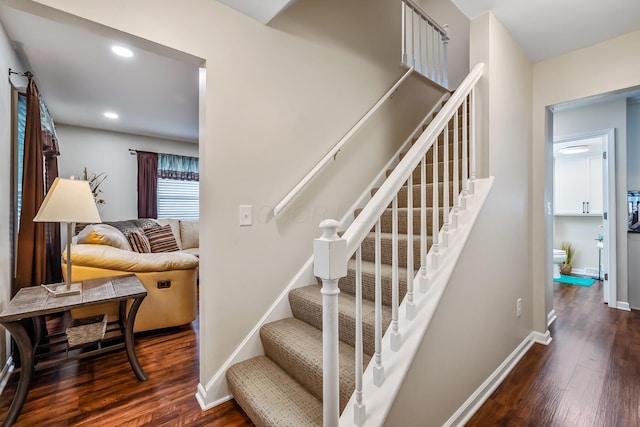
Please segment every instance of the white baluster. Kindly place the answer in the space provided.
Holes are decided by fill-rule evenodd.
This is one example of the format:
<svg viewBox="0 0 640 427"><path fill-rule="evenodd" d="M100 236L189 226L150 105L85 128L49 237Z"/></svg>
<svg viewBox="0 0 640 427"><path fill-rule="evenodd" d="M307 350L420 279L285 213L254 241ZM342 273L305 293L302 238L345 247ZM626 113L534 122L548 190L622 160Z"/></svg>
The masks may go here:
<svg viewBox="0 0 640 427"><path fill-rule="evenodd" d="M449 39L448 32L448 24L444 25L445 31L442 36L443 50L443 86L448 89L447 61L447 51Z"/></svg>
<svg viewBox="0 0 640 427"><path fill-rule="evenodd" d="M428 287L427 264L427 236L426 195L426 157L424 155L421 163L420 180L421 199L420 214L421 221L420 226L421 233L420 236L420 260L421 264L420 271L420 291L423 293L427 291ZM413 180L413 177L408 178Z"/></svg>
<svg viewBox="0 0 640 427"><path fill-rule="evenodd" d="M415 36L414 32L415 24L415 13L413 9L409 9L411 10L411 48L412 52L411 59L411 66L415 68L415 59L416 55L415 48Z"/></svg>
<svg viewBox="0 0 640 427"><path fill-rule="evenodd" d="M475 104L475 86L471 89L470 96L470 148L470 172L469 193L474 195L474 188L476 176L476 127Z"/></svg>
<svg viewBox="0 0 640 427"><path fill-rule="evenodd" d="M375 300L374 304L375 316L375 348L373 374L373 384L379 387L384 383L384 368L382 364L382 303L381 280L381 254L380 231L380 219L378 219L375 229Z"/></svg>
<svg viewBox="0 0 640 427"><path fill-rule="evenodd" d="M363 425L366 417L366 407L363 402L362 394L363 384L363 347L362 324L362 249L360 245L356 252L356 286L355 290L356 308L356 326L355 349L355 395L356 401L354 404L354 423L359 426Z"/></svg>
<svg viewBox="0 0 640 427"><path fill-rule="evenodd" d="M339 396L339 367L338 304L338 296L340 292L338 285L339 279L347 274L346 240L340 238L337 234L339 223L334 220L328 219L319 224L324 233L320 238L314 239L314 275L322 280L323 285L321 290L323 306L323 426L328 427L338 426L340 413Z"/></svg>
<svg viewBox="0 0 640 427"><path fill-rule="evenodd" d="M432 222L432 237L431 266L433 270L438 269L439 245L439 192L438 187L439 183L438 174L439 169L438 160L438 143L437 137L432 147L433 153L433 179Z"/></svg>
<svg viewBox="0 0 640 427"><path fill-rule="evenodd" d="M401 2L401 17L402 33L401 40L402 62L403 64L408 65L407 58L407 45L406 38L407 34L406 11L406 4L403 2Z"/></svg>
<svg viewBox="0 0 640 427"><path fill-rule="evenodd" d="M415 275L414 270L414 254L413 239L414 235L413 230L413 184L412 182L413 176L411 175L407 182L407 262L406 268L407 274L407 292L406 317L410 320L414 319L416 314L416 309L413 292L414 292L413 284Z"/></svg>
<svg viewBox="0 0 640 427"><path fill-rule="evenodd" d="M422 45L422 24L423 20L419 18L418 25L418 36L419 62L417 68L418 72L422 73L422 66L423 60L422 56L423 52Z"/></svg>
<svg viewBox="0 0 640 427"><path fill-rule="evenodd" d="M401 335L398 329L398 317L399 295L399 283L398 252L398 215L397 210L398 208L397 193L392 202L392 315L390 339L390 346L393 351L397 351L401 345ZM407 229L407 234L413 231L408 229Z"/></svg>
<svg viewBox="0 0 640 427"><path fill-rule="evenodd" d="M465 98L462 107L463 107L462 120L462 186L461 209L465 211L467 207L466 205L469 187L468 174L469 153L468 146L468 98Z"/></svg>
<svg viewBox="0 0 640 427"><path fill-rule="evenodd" d="M437 67L435 55L436 54L435 41L436 37L434 35L434 28L430 26L431 32L431 43L432 47L431 51L431 55L430 55L432 63L431 72L431 79L435 81L437 81L436 73L437 73L436 67Z"/></svg>
<svg viewBox="0 0 640 427"><path fill-rule="evenodd" d="M425 27L424 44L425 42L425 68L423 74L427 77L429 77L431 73L431 69L430 58L431 51L429 48L429 39L430 25L427 23Z"/></svg>
<svg viewBox="0 0 640 427"><path fill-rule="evenodd" d="M454 116L453 147L453 207L452 228L456 229L458 225L460 202L459 175L459 120L458 116L460 111L458 107Z"/></svg>
<svg viewBox="0 0 640 427"><path fill-rule="evenodd" d="M444 167L442 184L443 188L443 230L442 242L441 243L443 248L447 248L449 239L449 154L448 150L449 140L449 120L444 128L443 163Z"/></svg>
<svg viewBox="0 0 640 427"><path fill-rule="evenodd" d="M436 82L440 84L442 84L442 74L441 53L441 44L440 33L437 29L436 31L438 36L436 43L437 49L436 59L437 65L437 77Z"/></svg>

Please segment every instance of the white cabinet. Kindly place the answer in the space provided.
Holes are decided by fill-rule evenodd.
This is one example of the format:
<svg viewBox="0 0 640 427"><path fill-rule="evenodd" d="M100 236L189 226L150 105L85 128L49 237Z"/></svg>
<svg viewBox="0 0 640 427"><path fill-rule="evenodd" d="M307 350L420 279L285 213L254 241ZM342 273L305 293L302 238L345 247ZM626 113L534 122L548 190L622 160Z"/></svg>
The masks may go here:
<svg viewBox="0 0 640 427"><path fill-rule="evenodd" d="M594 155L584 156L570 156L554 158L554 215L599 215L603 214L602 161L602 152Z"/></svg>

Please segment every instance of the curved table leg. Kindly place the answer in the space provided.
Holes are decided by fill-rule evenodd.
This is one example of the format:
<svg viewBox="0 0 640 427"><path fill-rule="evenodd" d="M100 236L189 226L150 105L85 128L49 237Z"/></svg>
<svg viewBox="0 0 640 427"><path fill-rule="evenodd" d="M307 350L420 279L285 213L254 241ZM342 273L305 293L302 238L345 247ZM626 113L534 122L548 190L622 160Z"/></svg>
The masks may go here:
<svg viewBox="0 0 640 427"><path fill-rule="evenodd" d="M12 402L6 417L3 423L3 427L12 425L18 417L26 400L30 384L33 371L33 347L30 338L20 321L4 323L3 326L7 329L14 339L17 345L20 354L21 366L19 382Z"/></svg>
<svg viewBox="0 0 640 427"><path fill-rule="evenodd" d="M142 367L138 359L135 349L135 344L133 330L134 325L137 312L145 296L134 299L134 300L126 317L125 324L125 346L128 359L131 366L139 381L147 381L147 376ZM124 300L120 305L125 304Z"/></svg>

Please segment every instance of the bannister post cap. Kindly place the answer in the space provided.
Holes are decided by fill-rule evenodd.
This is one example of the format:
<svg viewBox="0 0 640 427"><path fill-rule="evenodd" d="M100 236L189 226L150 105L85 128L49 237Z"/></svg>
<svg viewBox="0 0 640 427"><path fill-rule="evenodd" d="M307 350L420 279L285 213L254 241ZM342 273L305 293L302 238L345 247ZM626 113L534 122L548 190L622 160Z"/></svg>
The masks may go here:
<svg viewBox="0 0 640 427"><path fill-rule="evenodd" d="M333 219L327 219L322 221L319 226L323 231L321 238L326 239L338 239L337 231L340 226L339 222Z"/></svg>
<svg viewBox="0 0 640 427"><path fill-rule="evenodd" d="M314 240L314 275L324 280L329 280L338 279L347 275L347 261L346 240L337 236L337 232L340 222L330 219L321 222L320 227L323 231L323 235Z"/></svg>

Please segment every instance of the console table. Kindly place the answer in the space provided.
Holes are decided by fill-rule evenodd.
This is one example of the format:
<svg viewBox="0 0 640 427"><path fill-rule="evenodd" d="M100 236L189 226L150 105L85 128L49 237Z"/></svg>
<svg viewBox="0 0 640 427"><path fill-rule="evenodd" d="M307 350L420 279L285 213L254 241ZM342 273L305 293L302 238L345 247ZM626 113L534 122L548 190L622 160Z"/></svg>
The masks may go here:
<svg viewBox="0 0 640 427"><path fill-rule="evenodd" d="M124 347L131 367L139 381L146 381L147 377L138 359L135 349L133 330L136 315L140 305L147 294L146 289L135 275L120 276L87 280L82 282L82 290L80 294L61 296L53 296L45 288L38 286L22 288L0 314L0 324L6 328L15 340L19 351L21 364L19 382L3 426L10 426L16 421L26 400L32 375L40 367L45 367L102 353ZM100 341L70 348L64 333L49 335L44 334L41 327L42 316L69 311L76 308L105 303L106 302L119 302L119 321L109 323L105 337ZM32 321L35 333L30 337L24 326L24 321ZM132 301L128 310L127 301Z"/></svg>

